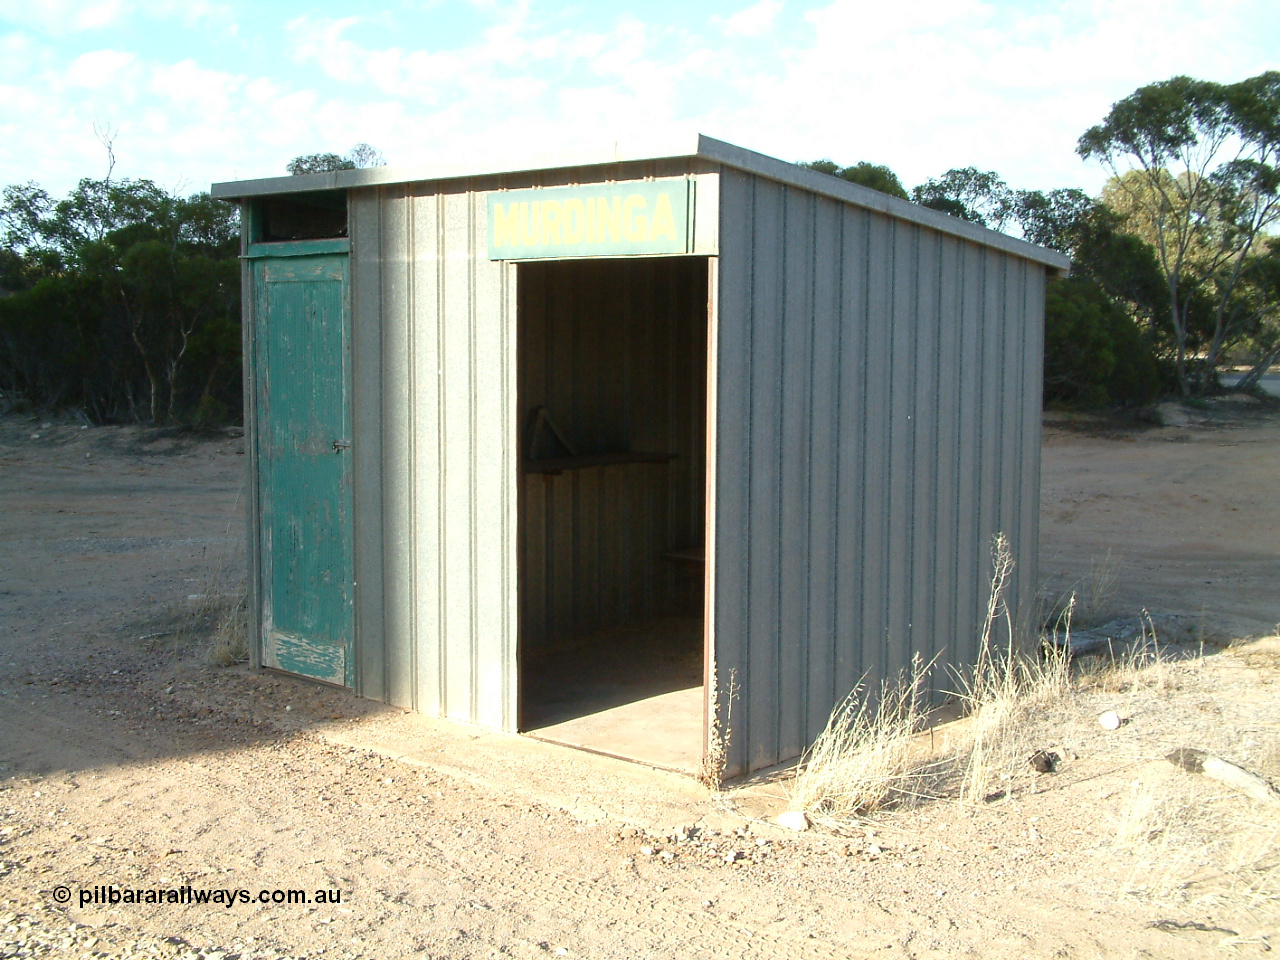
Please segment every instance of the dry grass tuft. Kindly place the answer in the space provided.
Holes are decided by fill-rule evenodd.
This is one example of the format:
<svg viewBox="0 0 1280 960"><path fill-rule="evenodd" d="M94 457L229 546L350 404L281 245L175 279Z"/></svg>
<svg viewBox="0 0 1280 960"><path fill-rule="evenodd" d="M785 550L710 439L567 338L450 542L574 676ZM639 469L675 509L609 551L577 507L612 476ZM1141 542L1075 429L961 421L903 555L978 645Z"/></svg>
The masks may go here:
<svg viewBox="0 0 1280 960"><path fill-rule="evenodd" d="M932 757L917 736L927 721L924 691L929 667L916 658L910 671L882 684L876 700L863 697L861 684L834 710L822 734L804 756L790 791L790 808L804 811L812 821L841 829L869 814L926 796L945 762Z"/></svg>
<svg viewBox="0 0 1280 960"><path fill-rule="evenodd" d="M1118 615L1115 599L1118 590L1121 566L1109 549L1104 556L1096 558L1091 562L1089 572L1077 580L1049 606L1051 621L1060 621L1067 611L1079 629L1088 629L1102 625Z"/></svg>
<svg viewBox="0 0 1280 960"><path fill-rule="evenodd" d="M1112 848L1133 858L1123 890L1128 895L1157 903L1208 908L1229 904L1259 910L1280 901L1280 824L1263 816L1259 808L1242 803L1238 796L1225 794L1200 781L1173 776L1147 776L1134 782L1118 815L1112 818Z"/></svg>
<svg viewBox="0 0 1280 960"><path fill-rule="evenodd" d="M921 732L928 724L923 692L929 671L917 661L910 673L882 686L878 700L862 697L860 688L835 709L823 733L803 759L791 789L790 804L820 826L843 833L870 816L926 798L979 802L1047 788L1029 760L1052 747L1074 761L1076 739L1138 768L1140 775L1131 789L1118 794L1102 841L1128 877L1121 890L1146 902L1204 909L1239 908L1264 914L1280 901L1280 825L1271 811L1202 777L1189 776L1164 760L1169 736L1185 737L1176 709L1193 709L1169 695L1178 690L1218 693L1222 681L1194 646L1164 644L1147 615L1140 636L1073 672L1066 644L1053 643L1037 654L1004 601L1014 568L1006 540L998 536L993 547L993 575L977 664L957 678L960 699L968 715L936 739ZM1151 729L1107 737L1097 729L1096 711L1119 700L1142 715ZM1260 671L1271 673L1280 640L1264 638L1239 649L1234 656ZM1280 766L1280 747L1261 738L1249 766L1268 776ZM1070 633L1074 604L1066 602L1057 629Z"/></svg>
<svg viewBox="0 0 1280 960"><path fill-rule="evenodd" d="M1080 690L1112 693L1134 693L1147 690L1163 695L1181 688L1177 667L1169 649L1162 645L1149 615L1144 609L1142 633L1139 638L1102 656L1090 658L1089 663L1082 669L1078 684Z"/></svg>
<svg viewBox="0 0 1280 960"><path fill-rule="evenodd" d="M231 666L249 660L248 634L247 597L242 593L226 611L214 628L212 644L208 654L208 661L219 666Z"/></svg>
<svg viewBox="0 0 1280 960"><path fill-rule="evenodd" d="M194 651L206 661L219 666L229 666L249 660L246 577L246 557L243 539L231 535L240 522L239 508L244 487L243 483L228 517L223 540L225 546L205 553L205 574L198 581L198 590L184 611L183 624L178 631L179 647L185 655Z"/></svg>
<svg viewBox="0 0 1280 960"><path fill-rule="evenodd" d="M970 717L963 733L938 750L918 736L928 722L924 693L931 666L915 661L910 672L882 685L878 699L863 698L861 685L835 709L822 734L802 759L791 793L791 808L803 810L813 821L837 827L847 826L866 815L911 801L956 792L961 798L984 798L997 785L1009 790L1016 775L1030 775L1029 757L1040 746L1041 719L1049 707L1069 698L1072 692L1067 654L1053 649L1039 658L1025 652L1025 630L1020 629L1005 600L1015 565L1006 538L997 535L993 545L993 575L976 665L958 676L959 696ZM1070 630L1070 603L1065 614L1064 629Z"/></svg>
<svg viewBox="0 0 1280 960"><path fill-rule="evenodd" d="M717 672L713 662L710 679L710 688L712 692L711 715L712 719L708 747L700 763L697 779L714 792L718 792L722 787L724 773L727 766L733 703L737 695L736 671L730 670L728 698L724 725L720 721Z"/></svg>
<svg viewBox="0 0 1280 960"><path fill-rule="evenodd" d="M1090 573L1080 582L1074 613L1081 626L1086 627L1103 623L1115 614L1114 601L1119 582L1120 565L1109 549L1103 557L1094 559L1090 567Z"/></svg>
<svg viewBox="0 0 1280 960"><path fill-rule="evenodd" d="M1028 770L1027 759L1039 746L1039 720L1049 707L1067 700L1072 692L1069 659L1066 650L1055 645L1043 650L1040 657L1025 652L1026 642L1020 642L1019 632L1004 598L1015 565L1006 538L998 534L993 545L993 575L977 662L970 671L958 673L959 689L957 693L970 715L968 744L961 759L959 794L962 799L984 799L997 785L1008 790L1014 777ZM1068 633L1074 604L1069 601L1059 621ZM1006 641L999 649L992 640L997 627L1002 626Z"/></svg>

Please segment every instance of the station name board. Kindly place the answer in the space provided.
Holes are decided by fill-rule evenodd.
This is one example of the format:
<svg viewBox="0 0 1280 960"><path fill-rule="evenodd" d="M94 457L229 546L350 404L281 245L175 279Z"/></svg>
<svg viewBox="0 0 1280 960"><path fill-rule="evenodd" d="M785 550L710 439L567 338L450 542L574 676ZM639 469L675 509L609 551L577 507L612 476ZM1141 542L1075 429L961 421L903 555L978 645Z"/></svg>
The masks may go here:
<svg viewBox="0 0 1280 960"><path fill-rule="evenodd" d="M505 260L680 254L691 250L693 180L685 179L497 192L488 196L488 259Z"/></svg>

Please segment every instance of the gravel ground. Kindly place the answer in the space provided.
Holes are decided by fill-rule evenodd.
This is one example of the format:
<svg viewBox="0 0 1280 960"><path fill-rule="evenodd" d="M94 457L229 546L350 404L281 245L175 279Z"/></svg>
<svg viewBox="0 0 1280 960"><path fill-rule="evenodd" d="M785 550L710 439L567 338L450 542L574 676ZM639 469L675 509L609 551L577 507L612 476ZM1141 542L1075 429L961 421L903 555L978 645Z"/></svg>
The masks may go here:
<svg viewBox="0 0 1280 960"><path fill-rule="evenodd" d="M1180 771L1162 758L1174 746L1203 747L1273 779L1280 776L1280 641L1266 639L1192 658L1134 680L1102 676L1045 712L1027 733L1064 760L1053 774L1025 770L989 804L943 798L886 814L841 835L785 832L765 822L782 787L766 781L714 795L681 778L516 737L506 741L286 678L209 664L210 626L239 589L240 439L0 419L0 956L399 958L600 957L856 957L949 958L1262 956L1280 943L1274 820L1228 789ZM1187 575L1187 563L1214 570L1257 625L1276 607L1274 477L1280 474L1280 431L1271 422L1193 429L1178 443L1159 430L1126 439L1050 429L1045 457L1045 573L1064 578L1086 571L1107 542L1123 549L1118 604L1149 594L1164 624L1187 618L1186 636L1235 630L1234 621L1206 617L1219 592ZM338 890L341 904L82 904L81 893L112 883L120 889ZM1180 524L1188 531L1176 567L1136 545ZM1126 721L1114 732L1096 722L1109 709ZM1200 478L1179 500L1177 480Z"/></svg>

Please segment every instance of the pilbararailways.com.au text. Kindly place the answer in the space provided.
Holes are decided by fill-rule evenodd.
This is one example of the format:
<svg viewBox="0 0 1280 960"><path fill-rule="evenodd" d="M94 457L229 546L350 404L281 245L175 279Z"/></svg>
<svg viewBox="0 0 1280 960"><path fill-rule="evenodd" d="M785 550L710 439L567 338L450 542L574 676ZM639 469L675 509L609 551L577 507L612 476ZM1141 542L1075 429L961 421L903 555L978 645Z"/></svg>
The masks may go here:
<svg viewBox="0 0 1280 960"><path fill-rule="evenodd" d="M97 885L77 891L79 907L131 904L218 905L230 909L238 905L299 905L342 904L341 890L321 888L311 891L303 889L266 889L255 892L246 889L198 888L188 885L168 887L124 888L112 885ZM63 903L68 902L70 890L64 886L54 889L54 900Z"/></svg>

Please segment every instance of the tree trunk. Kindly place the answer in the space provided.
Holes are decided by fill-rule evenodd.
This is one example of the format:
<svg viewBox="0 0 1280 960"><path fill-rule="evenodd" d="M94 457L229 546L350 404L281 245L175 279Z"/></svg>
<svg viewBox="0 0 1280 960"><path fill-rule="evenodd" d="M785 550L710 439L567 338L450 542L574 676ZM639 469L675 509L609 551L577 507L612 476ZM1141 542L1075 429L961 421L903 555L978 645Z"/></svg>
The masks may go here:
<svg viewBox="0 0 1280 960"><path fill-rule="evenodd" d="M1266 374L1269 369L1280 360L1280 343L1277 343L1273 348L1264 354L1236 385L1236 390L1247 390L1256 386L1262 376Z"/></svg>
<svg viewBox="0 0 1280 960"><path fill-rule="evenodd" d="M1186 346L1187 334L1182 311L1179 306L1176 283L1170 283L1169 291L1176 346L1176 358L1175 369L1179 390L1183 397L1191 395L1186 366Z"/></svg>

